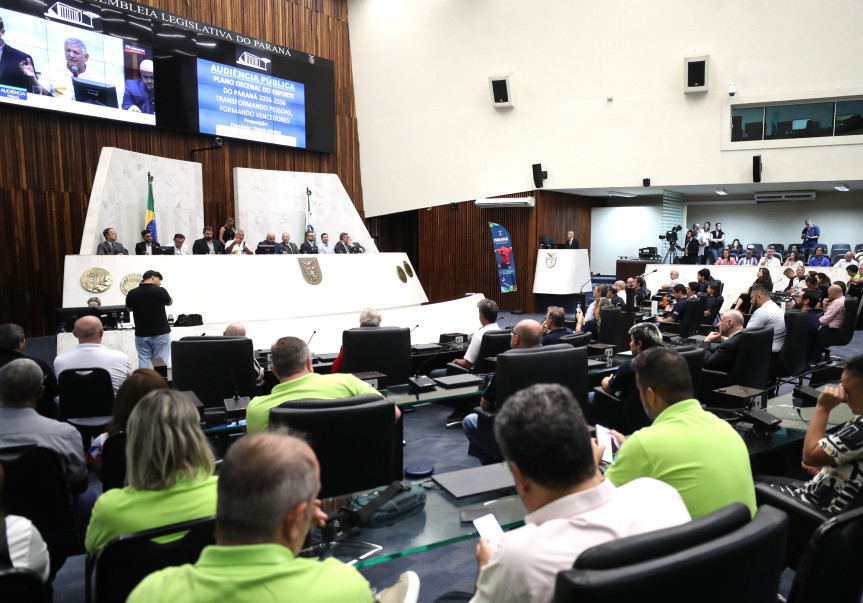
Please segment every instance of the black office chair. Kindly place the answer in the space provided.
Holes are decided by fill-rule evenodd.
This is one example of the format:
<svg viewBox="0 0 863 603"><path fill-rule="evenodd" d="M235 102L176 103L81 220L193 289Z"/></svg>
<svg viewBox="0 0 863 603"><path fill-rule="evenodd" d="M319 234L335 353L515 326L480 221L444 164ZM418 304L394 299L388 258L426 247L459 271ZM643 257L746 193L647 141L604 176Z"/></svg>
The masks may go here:
<svg viewBox="0 0 863 603"><path fill-rule="evenodd" d="M769 245L768 243L768 248L772 246L775 250L775 252L784 258L786 255L785 247L783 244L775 243L770 243Z"/></svg>
<svg viewBox="0 0 863 603"><path fill-rule="evenodd" d="M168 567L195 563L204 547L215 544L215 517L211 516L120 536L107 543L97 556L88 555L87 559L85 591L87 600L99 603L110 603L125 600L138 584L151 573ZM161 543L153 539L182 532L186 532L181 538ZM91 593L91 583L96 587Z"/></svg>
<svg viewBox="0 0 863 603"><path fill-rule="evenodd" d="M588 386L587 369L587 348L575 348L566 344L556 344L540 348L516 349L507 351L497 356L496 388L498 410L511 395L524 388L537 383L550 383L563 385L570 390L583 409L586 407ZM475 447L479 447L494 458L502 458L493 430L493 414L478 408L474 410L478 415L477 430L468 453L476 455Z"/></svg>
<svg viewBox="0 0 863 603"><path fill-rule="evenodd" d="M846 252L851 251L851 245L844 243L838 243L832 245L830 249L831 256L837 253L841 253L843 256Z"/></svg>
<svg viewBox="0 0 863 603"><path fill-rule="evenodd" d="M855 255L863 251L863 243L859 243L861 244L856 244L854 248L854 253Z"/></svg>
<svg viewBox="0 0 863 603"><path fill-rule="evenodd" d="M51 567L51 579L58 572L67 557L83 553L83 540L76 528L73 517L73 500L59 457L55 451L37 446L19 446L0 449L0 462L4 467L5 483L2 493L2 508L7 514L24 516L29 519L39 531L48 548Z"/></svg>
<svg viewBox="0 0 863 603"><path fill-rule="evenodd" d="M680 526L611 541L584 551L575 561L574 568L557 574L554 602L587 601L598 603L643 599L649 593L649 600L671 602L728 603L763 603L776 600L788 521L785 513L769 506L761 507L750 522L748 508L739 502L706 516Z"/></svg>
<svg viewBox="0 0 863 603"><path fill-rule="evenodd" d="M698 399L710 406L718 407L728 403L715 394L712 390L733 385L739 385L762 390L767 389L767 385L772 351L773 331L772 327L755 330L749 330L745 329L733 337L742 337L735 363L730 373L705 369L701 373L700 384L701 392Z"/></svg>
<svg viewBox="0 0 863 603"><path fill-rule="evenodd" d="M411 374L410 329L399 327L359 327L343 331L343 373L355 373L373 371L384 373L388 384L399 384L406 383Z"/></svg>
<svg viewBox="0 0 863 603"><path fill-rule="evenodd" d="M489 358L494 358L501 353L510 349L511 337L511 332L507 330L496 330L492 331L488 331L483 334L476 362L472 368L468 370L454 363L446 364L447 374L472 373L487 373L495 371L495 364L487 360Z"/></svg>
<svg viewBox="0 0 863 603"><path fill-rule="evenodd" d="M706 325L711 328L717 317L724 302L724 297L720 295L715 297L714 295L712 299L708 297L705 300L705 311L709 310L709 314L702 317L700 325Z"/></svg>
<svg viewBox="0 0 863 603"><path fill-rule="evenodd" d="M589 421L618 431L626 435L633 433L639 429L649 426L652 422L645 411L638 390L634 387L622 397L607 393L600 385L593 389L594 398L592 407L590 408Z"/></svg>
<svg viewBox="0 0 863 603"><path fill-rule="evenodd" d="M103 444L101 460L102 460L101 478L103 486L103 492L115 488L122 488L125 486L126 470L126 432L120 432L109 436Z"/></svg>
<svg viewBox="0 0 863 603"><path fill-rule="evenodd" d="M372 394L336 400L298 400L286 402L270 411L269 427L286 426L295 431L307 434L321 466L321 498L352 493L385 485L402 478L403 468L403 420L395 421L394 403Z"/></svg>
<svg viewBox="0 0 863 603"><path fill-rule="evenodd" d="M694 299L686 299L685 308L682 319L678 322L672 323L661 323L661 329L664 333L668 333L674 335L679 335L683 340L692 337L696 332L703 319L706 304L705 297L698 296Z"/></svg>
<svg viewBox="0 0 863 603"><path fill-rule="evenodd" d="M59 392L59 407L60 417L81 430L88 428L101 428L111 422L114 397L114 391L110 375L106 369L95 367L93 368L70 369L64 371L58 376Z"/></svg>
<svg viewBox="0 0 863 603"><path fill-rule="evenodd" d="M577 348L586 346L591 343L592 337L588 331L583 333L575 333L563 336L558 339L559 343L567 344Z"/></svg>
<svg viewBox="0 0 863 603"><path fill-rule="evenodd" d="M832 346L844 346L849 344L853 338L859 301L857 298L846 296L844 300L845 307L843 319L839 327L822 327L819 331L819 349L825 350L825 355L829 355L829 350L825 348Z"/></svg>
<svg viewBox="0 0 863 603"><path fill-rule="evenodd" d="M598 333L596 339L597 343L615 345L615 352L621 347L623 334L623 311L620 307L606 306L600 310L600 323Z"/></svg>
<svg viewBox="0 0 863 603"><path fill-rule="evenodd" d="M793 377L805 372L808 366L809 342L809 323L807 314L803 312L786 312L784 316L786 333L783 345L779 352L772 355L769 379L778 386L778 380L784 377Z"/></svg>
<svg viewBox="0 0 863 603"><path fill-rule="evenodd" d="M764 248L763 244L757 243L753 244L752 244L754 248L754 255L759 258L763 256L764 252ZM748 244L746 247L748 248Z"/></svg>
<svg viewBox="0 0 863 603"><path fill-rule="evenodd" d="M39 575L35 572L26 568L7 567L0 570L0 592L4 601L20 603L43 603L49 600L46 594L46 590Z"/></svg>
<svg viewBox="0 0 863 603"><path fill-rule="evenodd" d="M255 389L257 374L253 360L254 353L252 340L245 337L186 337L171 343L172 373L172 389L183 391L192 390L205 407L216 407L224 405L224 399L232 397L235 393L243 397L252 397L256 395Z"/></svg>

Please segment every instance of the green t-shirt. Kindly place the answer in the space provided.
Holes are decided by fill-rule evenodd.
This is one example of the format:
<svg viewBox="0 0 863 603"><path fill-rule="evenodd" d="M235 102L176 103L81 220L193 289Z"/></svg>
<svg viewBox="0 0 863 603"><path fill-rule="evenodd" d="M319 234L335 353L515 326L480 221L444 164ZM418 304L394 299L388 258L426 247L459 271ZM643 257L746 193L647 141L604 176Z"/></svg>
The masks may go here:
<svg viewBox="0 0 863 603"><path fill-rule="evenodd" d="M215 515L217 496L217 476L211 476L195 480L180 479L172 488L164 490L137 490L129 486L121 489L111 489L97 498L86 534L85 547L88 553L97 553L111 540L122 535L204 517ZM181 532L172 538L181 537ZM170 537L160 540L169 541Z"/></svg>
<svg viewBox="0 0 863 603"><path fill-rule="evenodd" d="M703 410L697 400L691 399L668 406L655 420L652 425L637 431L624 442L613 465L604 474L617 487L640 477L651 477L662 481L677 489L694 519L735 502L742 502L748 506L753 515L756 510L755 493L748 452L743 439L728 423Z"/></svg>
<svg viewBox="0 0 863 603"><path fill-rule="evenodd" d="M251 400L247 408L247 429L249 433L267 430L270 409L291 400L314 399L324 400L345 398L367 394L381 394L364 382L350 374L334 374L324 375L312 373L298 378L276 385L268 396L258 396Z"/></svg>
<svg viewBox="0 0 863 603"><path fill-rule="evenodd" d="M278 544L256 544L236 546L207 546L195 565L188 564L155 572L143 580L128 597L127 603L149 603L155 601L238 602L261 603L281 601L302 601L306 603L367 603L372 601L369 584L357 570L332 558L322 561L316 559L294 558L290 550Z"/></svg>

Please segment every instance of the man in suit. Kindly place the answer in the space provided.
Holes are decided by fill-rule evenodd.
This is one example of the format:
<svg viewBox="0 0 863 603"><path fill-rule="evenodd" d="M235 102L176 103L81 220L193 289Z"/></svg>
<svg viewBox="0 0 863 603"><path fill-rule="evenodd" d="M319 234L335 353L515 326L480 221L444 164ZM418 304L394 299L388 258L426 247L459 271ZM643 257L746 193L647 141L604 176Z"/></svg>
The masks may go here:
<svg viewBox="0 0 863 603"><path fill-rule="evenodd" d="M300 249L300 253L305 254L318 254L318 248L314 242L314 231L308 231L305 235L305 242L301 245Z"/></svg>
<svg viewBox="0 0 863 603"><path fill-rule="evenodd" d="M5 32L4 26L2 18L0 18L0 85L5 85L32 91L32 86L37 84L34 79L27 74L22 67L22 64L28 66L33 69L33 62L31 56L23 52L9 46L3 39Z"/></svg>
<svg viewBox="0 0 863 603"><path fill-rule="evenodd" d="M719 324L720 332L713 332L706 337L702 346L706 349L704 369L728 372L733 368L740 345L740 338L734 336L744 329L744 317L738 310L729 310L722 315ZM711 350L711 343L721 343L715 350Z"/></svg>
<svg viewBox="0 0 863 603"><path fill-rule="evenodd" d="M125 85L125 90L122 102L122 109L134 112L140 112L148 114L155 114L154 76L153 67L153 62L150 60L145 60L140 63L139 69L141 76L141 80L126 80Z"/></svg>
<svg viewBox="0 0 863 603"><path fill-rule="evenodd" d="M212 226L205 226L203 230L203 238L196 240L193 245L193 255L224 254L225 250L224 244L213 236L214 231Z"/></svg>
<svg viewBox="0 0 863 603"><path fill-rule="evenodd" d="M273 246L273 253L275 254L280 252L280 245L275 242L275 233L271 231L267 233L266 238L258 243L258 249L260 249L263 245L265 250L269 246Z"/></svg>
<svg viewBox="0 0 863 603"><path fill-rule="evenodd" d="M565 244L565 249L580 249L580 243L578 239L574 235L574 231L569 231L567 234L567 240Z"/></svg>
<svg viewBox="0 0 863 603"><path fill-rule="evenodd" d="M140 232L143 239L141 242L137 243L135 249L136 255L161 255L161 249L158 243L154 244L152 234L149 230L144 230Z"/></svg>
<svg viewBox="0 0 863 603"><path fill-rule="evenodd" d="M281 243L277 243L275 253L278 254L297 254L300 252L295 244L290 242L290 236L288 232L283 232L281 236Z"/></svg>
<svg viewBox="0 0 863 603"><path fill-rule="evenodd" d="M97 255L128 255L127 251L122 244L117 241L118 236L115 229L109 227L103 230L104 241L97 246Z"/></svg>
<svg viewBox="0 0 863 603"><path fill-rule="evenodd" d="M342 254L357 253L351 245L351 241L350 237L347 232L342 232L339 236L339 242L335 244L334 250L336 254Z"/></svg>

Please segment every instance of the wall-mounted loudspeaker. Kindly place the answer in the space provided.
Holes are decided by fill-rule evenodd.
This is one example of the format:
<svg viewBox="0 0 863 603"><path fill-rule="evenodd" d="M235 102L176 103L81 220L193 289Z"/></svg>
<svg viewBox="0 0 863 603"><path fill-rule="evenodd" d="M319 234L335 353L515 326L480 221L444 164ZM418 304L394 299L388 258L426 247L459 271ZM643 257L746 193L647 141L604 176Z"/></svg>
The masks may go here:
<svg viewBox="0 0 863 603"><path fill-rule="evenodd" d="M644 178L643 181L643 186L646 187L650 187L651 183L650 178Z"/></svg>
<svg viewBox="0 0 863 603"><path fill-rule="evenodd" d="M684 93L699 93L708 91L709 75L709 56L700 56L696 57L689 57L684 59Z"/></svg>
<svg viewBox="0 0 863 603"><path fill-rule="evenodd" d="M533 164L532 167L533 180L536 188L543 188L543 180L547 178L547 171L542 171L541 164Z"/></svg>
<svg viewBox="0 0 863 603"><path fill-rule="evenodd" d="M503 74L488 77L490 90L492 100L492 105L496 108L514 107L511 78L511 74Z"/></svg>
<svg viewBox="0 0 863 603"><path fill-rule="evenodd" d="M761 182L762 168L761 155L754 155L752 163L752 172L753 182L757 183Z"/></svg>

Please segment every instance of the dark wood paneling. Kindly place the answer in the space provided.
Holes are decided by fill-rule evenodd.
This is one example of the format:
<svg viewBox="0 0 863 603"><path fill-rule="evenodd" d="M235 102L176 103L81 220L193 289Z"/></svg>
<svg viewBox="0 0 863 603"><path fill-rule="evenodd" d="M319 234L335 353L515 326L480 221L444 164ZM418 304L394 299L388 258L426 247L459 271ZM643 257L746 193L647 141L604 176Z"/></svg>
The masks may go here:
<svg viewBox="0 0 863 603"><path fill-rule="evenodd" d="M590 250L591 234L591 198L552 191L536 191L537 207L537 234L536 243L538 247L539 235L543 234L555 237L556 243L565 243L567 231L572 230L583 248Z"/></svg>
<svg viewBox="0 0 863 603"><path fill-rule="evenodd" d="M0 305L0 322L13 321L22 324L31 336L54 332L53 307L61 305L63 255L78 252L89 197L101 149L108 146L174 159L188 160L188 150L208 146L213 137L157 130L87 118L80 118L4 105L0 107L0 131L4 132L0 155L0 238L6 245ZM234 215L232 169L238 167L338 174L361 216L363 212L358 139L353 88L346 0L247 0L231 2L220 0L149 0L143 4L333 60L335 64L336 153L330 155L231 140L226 140L224 148L197 154L196 159L203 165L204 221L218 229L227 215Z"/></svg>
<svg viewBox="0 0 863 603"><path fill-rule="evenodd" d="M417 209L379 217L367 218L367 225L370 235L378 238L378 249L382 252L405 252L414 268L419 273L419 247L417 234L419 217Z"/></svg>

